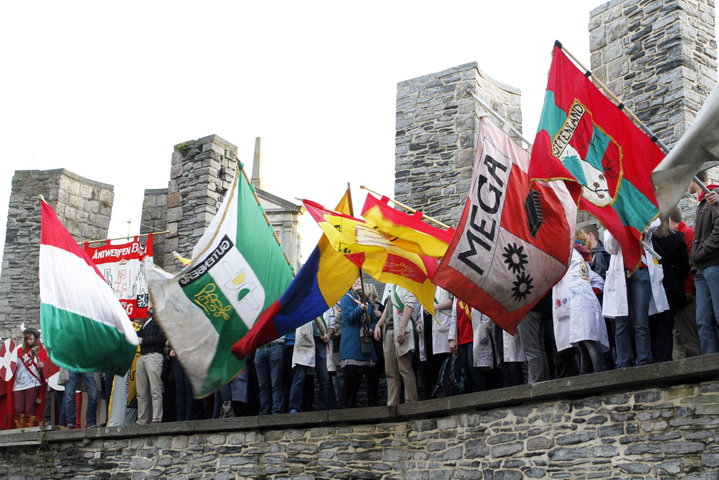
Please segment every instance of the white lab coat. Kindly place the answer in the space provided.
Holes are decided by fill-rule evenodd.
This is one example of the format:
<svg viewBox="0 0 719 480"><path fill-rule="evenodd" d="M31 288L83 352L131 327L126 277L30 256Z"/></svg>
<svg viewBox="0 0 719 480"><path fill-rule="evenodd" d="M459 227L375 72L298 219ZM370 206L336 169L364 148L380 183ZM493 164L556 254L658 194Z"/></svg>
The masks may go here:
<svg viewBox="0 0 719 480"><path fill-rule="evenodd" d="M452 315L454 302L449 308L441 310L435 309L435 314L432 320L432 350L433 354L449 353L449 339L451 329L456 329L455 321L456 323L456 315ZM446 290L438 286L435 294L436 304L441 304L448 300L453 300L453 295Z"/></svg>
<svg viewBox="0 0 719 480"><path fill-rule="evenodd" d="M603 303L603 316L611 318L629 316L626 281L622 252L619 244L609 231L605 229L604 236L604 245L606 250L611 256L604 286ZM662 282L664 274L661 265L656 264L652 255L644 249L642 258L647 267L650 279L651 291L649 310L649 316L670 309ZM660 224L657 218L647 230L647 242L651 237L651 233Z"/></svg>
<svg viewBox="0 0 719 480"><path fill-rule="evenodd" d="M315 348L313 330L313 321L311 321L297 328L295 332L295 341L292 358L292 366L300 365L314 368L315 364Z"/></svg>
<svg viewBox="0 0 719 480"><path fill-rule="evenodd" d="M554 333L557 351L567 350L581 341L589 340L599 342L607 349L609 348L608 336L604 319L602 315L602 308L592 288L589 271L591 271L579 252L573 250L569 267L565 275L552 289L552 305Z"/></svg>

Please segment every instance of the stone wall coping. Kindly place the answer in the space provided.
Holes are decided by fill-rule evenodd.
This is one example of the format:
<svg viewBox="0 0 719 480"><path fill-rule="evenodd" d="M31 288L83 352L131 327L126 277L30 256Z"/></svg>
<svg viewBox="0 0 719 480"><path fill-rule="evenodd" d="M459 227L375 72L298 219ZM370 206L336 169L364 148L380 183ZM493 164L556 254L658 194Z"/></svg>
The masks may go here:
<svg viewBox="0 0 719 480"><path fill-rule="evenodd" d="M183 146L190 144L201 145L209 143L217 143L222 145L228 147L229 150L237 151L237 146L228 141L216 134L213 134L194 140L184 142L177 144L173 147L173 150L178 150L178 147Z"/></svg>
<svg viewBox="0 0 719 480"><path fill-rule="evenodd" d="M86 178L72 172L64 168L58 168L60 169L37 170L16 170L14 175L21 175L26 174L35 175L42 174L50 176L58 176L63 175L85 184L89 184L97 187L114 191L114 187L113 185Z"/></svg>
<svg viewBox="0 0 719 480"><path fill-rule="evenodd" d="M521 90L517 88L496 80L487 74L481 69L476 61L473 61L437 72L405 80L398 82L397 86L398 90L402 86L420 83L425 83L433 79L450 75L454 73L465 71L471 69L475 69L481 77L489 81L499 88L513 94L520 94Z"/></svg>
<svg viewBox="0 0 719 480"><path fill-rule="evenodd" d="M41 431L37 428L0 431L0 448L5 447L54 443L153 436L210 434L214 432L289 429L321 427L346 424L377 424L423 418L431 418L462 411L473 412L552 400L572 399L639 388L651 388L717 379L719 375L719 354L712 354L669 362L552 380L536 383L430 400L390 407L386 406L262 416L236 417L223 419L171 422L140 426L106 427L87 429Z"/></svg>
<svg viewBox="0 0 719 480"><path fill-rule="evenodd" d="M621 4L626 3L626 0L611 0L600 5L591 10L590 14L592 17L597 15L612 8L617 5Z"/></svg>
<svg viewBox="0 0 719 480"><path fill-rule="evenodd" d="M150 195L159 195L168 194L169 189L166 186L165 188L147 189L144 190L144 194L145 196Z"/></svg>

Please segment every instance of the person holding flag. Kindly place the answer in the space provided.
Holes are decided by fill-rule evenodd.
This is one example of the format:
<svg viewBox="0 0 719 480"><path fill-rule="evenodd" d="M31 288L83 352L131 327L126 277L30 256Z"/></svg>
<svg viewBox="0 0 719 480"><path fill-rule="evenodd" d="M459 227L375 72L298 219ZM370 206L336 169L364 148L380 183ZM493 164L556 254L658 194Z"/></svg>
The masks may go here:
<svg viewBox="0 0 719 480"><path fill-rule="evenodd" d="M371 333L377 322L377 317L362 288L363 284L362 278L357 278L352 287L342 298L340 302L343 324L340 342L340 366L343 372L343 379L340 397L340 408L354 408L356 404L357 394L362 375L366 376L368 389L367 395L369 406L376 406L378 401L377 372L373 367L378 363L378 356L370 337Z"/></svg>
<svg viewBox="0 0 719 480"><path fill-rule="evenodd" d="M415 311L419 310L419 302L409 290L393 284L386 285L390 290L390 304L382 313L381 317L374 330L374 335L376 340L383 338L383 347L385 362L385 371L387 379L388 406L398 405L400 401L400 386L404 384L404 398L406 403L418 401L418 393L415 374L412 366L415 343L413 331ZM416 321L417 333L422 333L423 329L422 322Z"/></svg>
<svg viewBox="0 0 719 480"><path fill-rule="evenodd" d="M610 261L604 288L603 305L603 313L605 317L615 318L616 368L624 368L634 365L645 365L653 362L649 325L649 316L669 309L667 297L662 284L663 272L654 255L644 248L639 268L633 271L626 270L621 246L608 229L604 234L605 249L612 255ZM650 241L652 232L659 226L660 222L657 218L645 232L646 241ZM632 336L635 344L633 349ZM632 352L636 350L636 357Z"/></svg>

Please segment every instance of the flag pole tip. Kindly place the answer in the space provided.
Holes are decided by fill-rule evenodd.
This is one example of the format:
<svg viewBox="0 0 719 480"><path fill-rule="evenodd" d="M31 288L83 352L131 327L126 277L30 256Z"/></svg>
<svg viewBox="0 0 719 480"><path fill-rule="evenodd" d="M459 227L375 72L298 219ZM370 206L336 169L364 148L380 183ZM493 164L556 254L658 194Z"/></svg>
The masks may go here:
<svg viewBox="0 0 719 480"><path fill-rule="evenodd" d="M39 200L42 202L47 203L46 200L45 200L43 195L38 195Z"/></svg>
<svg viewBox="0 0 719 480"><path fill-rule="evenodd" d="M360 184L360 189L366 189L365 185L364 184Z"/></svg>
<svg viewBox="0 0 719 480"><path fill-rule="evenodd" d="M555 40L554 45L561 49L563 48L562 44L559 40Z"/></svg>

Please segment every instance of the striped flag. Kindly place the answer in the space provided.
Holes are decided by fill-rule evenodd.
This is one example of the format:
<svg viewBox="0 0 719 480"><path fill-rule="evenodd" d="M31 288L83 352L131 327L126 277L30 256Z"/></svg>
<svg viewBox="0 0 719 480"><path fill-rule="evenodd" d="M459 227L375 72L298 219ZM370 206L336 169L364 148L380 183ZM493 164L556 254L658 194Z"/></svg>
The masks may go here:
<svg viewBox="0 0 719 480"><path fill-rule="evenodd" d="M70 370L85 372L110 372L122 376L130 366L138 344L138 340L128 316L111 289L92 261L60 222L53 210L45 201L41 201L41 215L42 223L39 261L40 291L40 320L45 348L53 362Z"/></svg>
<svg viewBox="0 0 719 480"><path fill-rule="evenodd" d="M323 234L317 245L288 288L277 301L264 311L252 329L232 347L233 353L240 359L244 358L258 347L275 339L320 316L339 300L349 289L359 274L358 267L334 249ZM336 211L348 214L351 212L351 196L349 186L345 194L337 205Z"/></svg>
<svg viewBox="0 0 719 480"><path fill-rule="evenodd" d="M207 396L230 381L244 369L245 363L233 355L230 348L248 332L260 315L280 297L292 280L293 270L278 242L252 187L241 170L237 168L233 183L216 215L194 249L191 262L176 275L169 275L145 259L147 279L155 314L192 384L195 396L199 398Z"/></svg>
<svg viewBox="0 0 719 480"><path fill-rule="evenodd" d="M305 199L303 203L308 212L322 229L332 247L379 282L396 284L412 292L429 313L433 313L435 286L430 279L437 267L437 258L417 254L399 247L370 226L365 221L340 212L325 209L322 205Z"/></svg>

